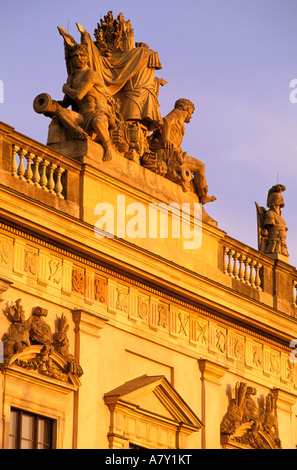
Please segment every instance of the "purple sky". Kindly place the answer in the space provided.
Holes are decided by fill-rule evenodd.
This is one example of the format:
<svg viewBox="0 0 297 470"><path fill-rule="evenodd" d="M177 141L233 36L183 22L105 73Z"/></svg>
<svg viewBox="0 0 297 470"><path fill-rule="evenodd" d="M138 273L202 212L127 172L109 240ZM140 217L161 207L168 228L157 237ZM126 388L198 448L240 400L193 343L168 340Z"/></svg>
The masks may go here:
<svg viewBox="0 0 297 470"><path fill-rule="evenodd" d="M166 0L145 2L133 0L118 1L78 0L13 0L2 3L0 15L0 36L1 52L0 79L4 86L4 102L0 104L0 120L38 141L46 143L49 120L33 112L32 101L38 93L47 92L55 99L61 99L63 84L67 77L64 59L63 41L57 30L57 26L63 26L79 41L80 37L75 25L78 21L92 36L98 21L111 9L116 17L121 11L131 21L136 41L145 42L159 53L163 69L156 74L169 82L160 92L161 115L165 116L172 108L176 99L184 97L193 101L197 107L192 120L187 126L182 149L205 163L209 192L217 197L217 201L206 206L207 211L229 235L252 247L257 248L257 230L255 201L265 207L268 189L278 182L286 186L284 215L288 228L288 246L291 264L297 266L297 218L295 205L297 198L297 104L290 103L290 82L297 77L297 0L200 0L186 1Z"/></svg>

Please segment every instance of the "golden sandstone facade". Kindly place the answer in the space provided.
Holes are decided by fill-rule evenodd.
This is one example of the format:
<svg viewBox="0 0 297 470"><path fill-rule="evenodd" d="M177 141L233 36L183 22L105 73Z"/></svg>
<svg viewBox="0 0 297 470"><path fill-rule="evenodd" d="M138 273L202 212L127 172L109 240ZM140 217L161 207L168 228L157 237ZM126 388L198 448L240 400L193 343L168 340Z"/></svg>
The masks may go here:
<svg viewBox="0 0 297 470"><path fill-rule="evenodd" d="M107 40L108 26L114 23L110 12L96 31L96 42L79 26L92 74L85 66L80 48L61 28L70 78L62 89L76 104L69 113L45 94L34 100L35 110L52 118L47 146L20 134L7 124L0 123L1 209L0 259L1 407L0 448L113 449L210 449L231 448L288 449L297 445L295 340L297 336L296 269L289 265L284 236L277 238L271 227L280 226L285 231L280 212L283 202L279 197L284 187L274 188L268 211L258 206L259 234L259 251L231 238L208 216L204 206L216 198L208 196L203 163L190 158L180 149L185 125L189 121L193 108L176 107L168 119L160 117L157 111L157 83L153 71L161 67L157 54L141 43L134 47L132 26L119 15L117 21L124 38L121 51L112 49ZM118 77L108 77L108 64L113 60L128 71L123 84ZM99 58L105 67L100 87L95 76ZM125 105L118 111L116 100L104 101L107 89ZM147 95L144 86L135 92L141 79L154 88ZM81 84L91 83L86 94L81 93ZM110 138L103 140L106 129ZM264 221L273 219L274 225Z"/></svg>

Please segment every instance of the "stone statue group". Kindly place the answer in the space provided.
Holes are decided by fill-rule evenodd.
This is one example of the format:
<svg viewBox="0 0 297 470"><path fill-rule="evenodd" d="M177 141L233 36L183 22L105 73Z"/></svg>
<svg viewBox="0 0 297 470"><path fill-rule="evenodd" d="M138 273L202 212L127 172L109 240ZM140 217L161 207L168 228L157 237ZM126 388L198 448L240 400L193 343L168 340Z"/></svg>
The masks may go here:
<svg viewBox="0 0 297 470"><path fill-rule="evenodd" d="M133 30L129 20L125 21L121 13L115 20L110 11L95 28L95 42L81 25L77 24L81 37L80 45L62 27L58 29L64 40L65 58L68 75L67 81L63 86L64 98L60 101L53 101L49 95L44 93L36 97L33 104L35 111L52 118L49 131L48 144L78 139L91 139L99 143L104 149L104 161L112 160L115 152L181 185L184 191L194 191L202 204L215 200L214 196L208 196L204 164L198 160L187 155L181 147L185 131L185 123L189 123L195 108L193 103L187 99L178 99L172 111L163 119L160 113L158 97L160 87L168 83L163 79L155 78L155 71L162 68L158 53L152 50L144 43L135 43Z"/></svg>

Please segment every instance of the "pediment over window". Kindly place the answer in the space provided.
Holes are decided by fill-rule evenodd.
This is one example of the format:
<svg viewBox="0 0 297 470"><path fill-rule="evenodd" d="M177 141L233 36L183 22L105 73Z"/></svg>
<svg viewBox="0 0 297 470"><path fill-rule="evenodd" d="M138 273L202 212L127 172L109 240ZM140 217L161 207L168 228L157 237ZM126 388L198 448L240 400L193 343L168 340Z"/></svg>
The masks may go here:
<svg viewBox="0 0 297 470"><path fill-rule="evenodd" d="M111 412L111 427L109 435L110 448L127 447L131 444L149 448L186 448L186 440L187 436L200 430L203 425L197 416L164 376L150 376L144 375L123 384L104 395L104 399Z"/></svg>

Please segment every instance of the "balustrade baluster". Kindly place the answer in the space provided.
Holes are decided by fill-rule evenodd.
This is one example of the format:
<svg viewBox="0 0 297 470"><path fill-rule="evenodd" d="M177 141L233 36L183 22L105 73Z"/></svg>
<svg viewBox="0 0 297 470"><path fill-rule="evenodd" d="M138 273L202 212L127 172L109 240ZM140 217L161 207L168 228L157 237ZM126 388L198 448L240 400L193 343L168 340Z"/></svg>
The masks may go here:
<svg viewBox="0 0 297 470"><path fill-rule="evenodd" d="M228 273L232 278L233 276L233 256L235 252L234 251L230 249L228 252L229 259L228 264Z"/></svg>
<svg viewBox="0 0 297 470"><path fill-rule="evenodd" d="M40 164L40 168L41 172L40 181L41 188L45 191L48 192L48 188L47 187L48 181L46 173L47 166L51 163L50 162L46 160L42 160Z"/></svg>
<svg viewBox="0 0 297 470"><path fill-rule="evenodd" d="M257 290L262 290L261 287L260 268L261 270L262 265L260 263L256 263L255 268L256 273L255 276L255 286Z"/></svg>
<svg viewBox="0 0 297 470"><path fill-rule="evenodd" d="M47 186L49 191L51 194L55 194L54 187L55 189L55 185L54 176L53 178L54 171L57 167L57 165L53 163L50 163L49 167L48 184Z"/></svg>
<svg viewBox="0 0 297 470"><path fill-rule="evenodd" d="M36 187L41 188L41 187L40 183L39 185L40 179L39 165L42 160L42 158L38 156L35 156L33 160L34 163L33 168L33 175L32 180L33 178L33 183Z"/></svg>
<svg viewBox="0 0 297 470"><path fill-rule="evenodd" d="M243 255L240 255L239 258L239 280L243 282L244 280L244 259L245 259Z"/></svg>
<svg viewBox="0 0 297 470"><path fill-rule="evenodd" d="M223 249L223 273L225 273L226 275L228 266L227 259L228 249L224 246Z"/></svg>
<svg viewBox="0 0 297 470"><path fill-rule="evenodd" d="M253 259L250 263L250 285L253 287L255 287L255 274L254 270L255 264L256 264L254 260Z"/></svg>
<svg viewBox="0 0 297 470"><path fill-rule="evenodd" d="M239 253L235 252L234 255L233 260L234 258L234 263L233 274L235 279L239 279L238 272L239 274L238 261Z"/></svg>
<svg viewBox="0 0 297 470"><path fill-rule="evenodd" d="M62 174L66 171L64 169L58 166L55 173L56 173L56 184L54 190L56 194L59 198L64 198L63 194L62 196L63 187L61 181Z"/></svg>
<svg viewBox="0 0 297 470"><path fill-rule="evenodd" d="M249 258L245 258L244 262L245 266L244 282L248 285L250 285L250 278L249 265L251 260Z"/></svg>
<svg viewBox="0 0 297 470"><path fill-rule="evenodd" d="M24 181L26 180L24 174L25 176L25 167L23 161L25 156L27 152L23 149L19 149L21 150L18 153L20 160L19 165L17 170L17 174L19 178L19 179Z"/></svg>
<svg viewBox="0 0 297 470"><path fill-rule="evenodd" d="M12 149L12 174L14 177L18 177L17 171L18 167L18 165L16 159L16 155L20 149L21 148L13 144Z"/></svg>
<svg viewBox="0 0 297 470"><path fill-rule="evenodd" d="M27 168L25 172L25 178L28 184L34 184L32 180L33 175L32 166L32 161L34 158L34 154L33 154L30 152L28 152L26 156L27 162Z"/></svg>

